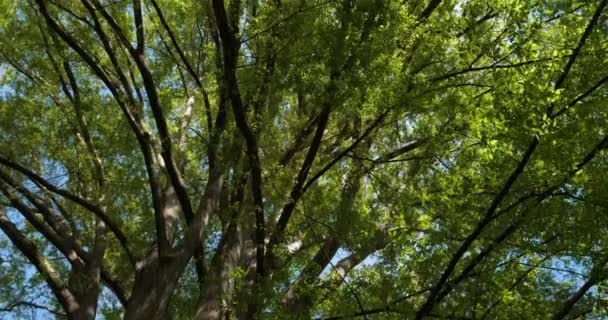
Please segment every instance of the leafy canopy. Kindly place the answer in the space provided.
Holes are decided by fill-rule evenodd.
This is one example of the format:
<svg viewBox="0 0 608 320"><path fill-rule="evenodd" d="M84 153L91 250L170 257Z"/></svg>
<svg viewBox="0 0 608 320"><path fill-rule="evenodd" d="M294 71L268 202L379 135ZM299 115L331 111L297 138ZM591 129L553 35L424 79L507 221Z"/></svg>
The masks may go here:
<svg viewBox="0 0 608 320"><path fill-rule="evenodd" d="M598 319L608 316L608 217L606 213L608 126L608 18L607 1L397 0L224 1L156 0L115 1L111 0L1 0L0 12L0 230L0 312L16 318L120 319L338 319L359 317L369 319Z"/></svg>

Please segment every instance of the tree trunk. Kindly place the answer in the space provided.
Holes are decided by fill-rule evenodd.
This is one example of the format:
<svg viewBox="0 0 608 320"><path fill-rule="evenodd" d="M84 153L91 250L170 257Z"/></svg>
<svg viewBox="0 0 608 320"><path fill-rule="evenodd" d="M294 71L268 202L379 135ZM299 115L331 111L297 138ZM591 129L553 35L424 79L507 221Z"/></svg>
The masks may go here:
<svg viewBox="0 0 608 320"><path fill-rule="evenodd" d="M159 261L156 253L144 266L139 270L131 296L128 302L124 319L127 320L166 320L171 318L168 312L168 304L178 283L178 281L189 259L181 255L177 257L170 258L170 261Z"/></svg>
<svg viewBox="0 0 608 320"><path fill-rule="evenodd" d="M219 250L214 256L211 262L210 271L205 284L200 296L196 315L193 319L200 320L218 320L223 318L226 311L226 307L230 302L235 285L235 276L234 272L241 258L242 242L242 236L241 231L235 223L232 223L227 230L219 245Z"/></svg>

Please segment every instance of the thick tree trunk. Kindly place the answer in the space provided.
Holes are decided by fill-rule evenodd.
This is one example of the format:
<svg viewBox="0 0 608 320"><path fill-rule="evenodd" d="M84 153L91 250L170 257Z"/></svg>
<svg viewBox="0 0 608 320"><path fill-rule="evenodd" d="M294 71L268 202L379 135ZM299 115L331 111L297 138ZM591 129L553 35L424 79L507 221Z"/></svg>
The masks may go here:
<svg viewBox="0 0 608 320"><path fill-rule="evenodd" d="M139 271L136 279L133 291L127 305L124 320L166 320L171 318L168 312L168 305L171 297L178 283L178 281L189 259L183 256L173 258L169 261L165 261L159 262L157 255L154 255Z"/></svg>
<svg viewBox="0 0 608 320"><path fill-rule="evenodd" d="M79 308L73 312L73 318L81 320L95 320L96 311L98 306L98 300L100 291L98 287L91 287L88 285L84 285L83 287L88 289L88 292L82 292L80 296L75 296L79 303Z"/></svg>
<svg viewBox="0 0 608 320"><path fill-rule="evenodd" d="M214 256L211 262L210 271L206 282L204 288L199 297L197 312L194 319L199 320L218 320L224 318L226 311L226 307L230 302L234 288L235 277L234 272L239 263L241 258L242 242L241 230L233 223L228 228L219 245L219 250Z"/></svg>
<svg viewBox="0 0 608 320"><path fill-rule="evenodd" d="M205 289L199 298L198 306L196 314L194 319L201 320L221 320L223 312L222 308L220 284L221 280L214 276L209 282Z"/></svg>

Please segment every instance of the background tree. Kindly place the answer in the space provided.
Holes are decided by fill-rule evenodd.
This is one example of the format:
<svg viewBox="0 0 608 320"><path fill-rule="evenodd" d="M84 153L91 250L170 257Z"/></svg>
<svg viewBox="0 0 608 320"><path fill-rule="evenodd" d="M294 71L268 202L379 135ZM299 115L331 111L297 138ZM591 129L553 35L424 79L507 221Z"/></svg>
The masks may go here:
<svg viewBox="0 0 608 320"><path fill-rule="evenodd" d="M393 0L228 1L150 0L25 0L1 2L0 100L0 311L15 317L86 319L336 319L360 317L366 319L598 319L606 316L608 217L606 213L608 125L607 94L608 18L607 1Z"/></svg>

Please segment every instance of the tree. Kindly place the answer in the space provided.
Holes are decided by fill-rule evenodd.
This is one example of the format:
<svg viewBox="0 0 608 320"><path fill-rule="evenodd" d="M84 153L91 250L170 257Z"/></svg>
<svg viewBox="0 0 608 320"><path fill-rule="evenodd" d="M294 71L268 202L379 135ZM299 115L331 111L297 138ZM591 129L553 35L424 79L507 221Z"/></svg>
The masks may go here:
<svg viewBox="0 0 608 320"><path fill-rule="evenodd" d="M608 220L606 213L608 126L607 92L608 20L607 1L395 0L226 1L150 0L115 1L97 0L1 1L0 96L0 275L0 311L19 317L48 317L60 319L340 319L360 317L364 319L598 319L606 315Z"/></svg>

